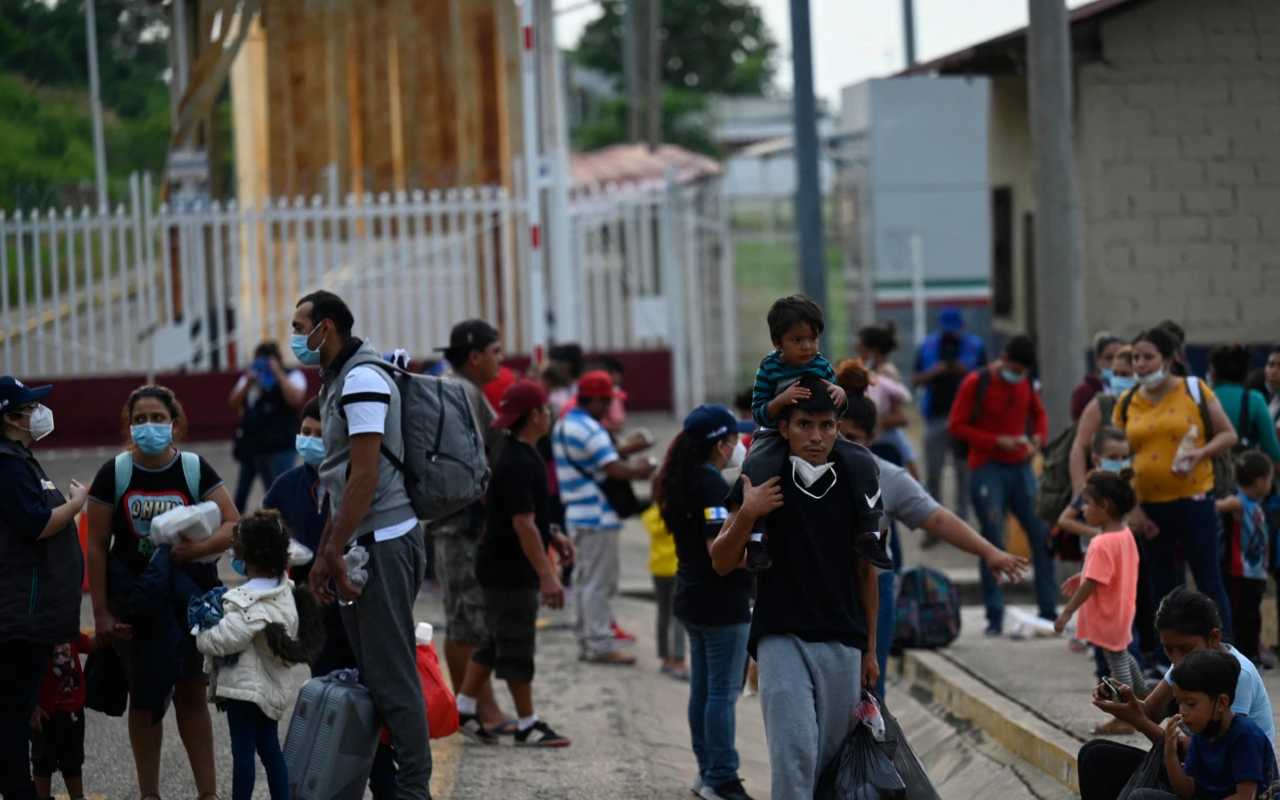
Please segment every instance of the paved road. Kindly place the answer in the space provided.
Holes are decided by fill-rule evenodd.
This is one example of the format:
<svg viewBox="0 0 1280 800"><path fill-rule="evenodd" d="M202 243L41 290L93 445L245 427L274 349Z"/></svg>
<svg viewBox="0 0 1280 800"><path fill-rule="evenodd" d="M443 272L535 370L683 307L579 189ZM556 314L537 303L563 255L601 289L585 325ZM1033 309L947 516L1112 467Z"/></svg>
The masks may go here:
<svg viewBox="0 0 1280 800"><path fill-rule="evenodd" d="M639 665L631 669L585 665L578 662L567 612L545 613L549 626L540 633L535 699L541 714L575 743L559 752L527 752L507 745L491 749L465 743L458 737L433 742L433 795L438 798L486 797L533 798L688 798L687 786L695 771L685 716L687 686L658 675L653 640L653 605L636 597L649 588L647 534L634 522L622 533L623 597L615 608L621 623L638 634ZM999 781L1001 798L1052 797L1042 791L1012 791L1025 783L1007 753L962 729L936 726L941 713L920 707L915 717L929 742L947 741L947 748L939 748L936 779L946 798L973 798ZM91 797L137 798L133 767L123 720L88 713L86 788ZM742 774L753 797L768 799L768 768L762 723L756 699L743 697L738 706L738 745L743 759ZM167 798L194 797L194 789L171 714L165 722L162 793ZM46 451L42 456L52 477L62 486L73 477L87 482L112 453L108 450ZM230 756L225 717L215 713L215 743L222 795L229 796ZM228 443L194 445L231 484L237 474ZM428 587L418 597L414 616L445 630L439 595ZM654 431L662 443L674 433L675 423L657 416L636 419ZM87 597L81 612L85 627L93 625ZM265 780L260 774L255 798L267 798ZM899 695L894 706L900 710L913 700ZM503 707L511 707L504 691L499 691ZM55 793L65 791L55 778ZM260 486L250 504L257 504Z"/></svg>

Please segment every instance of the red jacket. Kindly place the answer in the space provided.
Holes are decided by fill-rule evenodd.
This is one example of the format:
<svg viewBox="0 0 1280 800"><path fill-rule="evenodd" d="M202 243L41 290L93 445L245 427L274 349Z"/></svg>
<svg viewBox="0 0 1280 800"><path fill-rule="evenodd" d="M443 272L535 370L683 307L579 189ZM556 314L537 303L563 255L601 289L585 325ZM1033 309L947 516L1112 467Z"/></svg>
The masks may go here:
<svg viewBox="0 0 1280 800"><path fill-rule="evenodd" d="M93 650L93 639L82 633L75 641L54 646L40 688L39 707L47 713L62 712L81 712L84 707L86 694L80 656Z"/></svg>
<svg viewBox="0 0 1280 800"><path fill-rule="evenodd" d="M983 368L989 373L981 407L975 416L974 409L981 370L971 372L961 383L951 410L948 425L951 435L969 446L968 462L972 470L989 463L1020 464L1030 459L1030 451L998 450L995 442L999 436L1031 436L1041 447L1047 440L1047 417L1042 403L1029 378L1012 385L1000 376L998 365Z"/></svg>

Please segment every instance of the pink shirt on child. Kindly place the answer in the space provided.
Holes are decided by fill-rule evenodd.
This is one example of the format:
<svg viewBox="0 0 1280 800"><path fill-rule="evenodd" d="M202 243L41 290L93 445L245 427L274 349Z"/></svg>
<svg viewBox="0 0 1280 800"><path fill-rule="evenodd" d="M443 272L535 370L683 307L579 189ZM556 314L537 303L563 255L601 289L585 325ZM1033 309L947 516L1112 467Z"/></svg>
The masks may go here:
<svg viewBox="0 0 1280 800"><path fill-rule="evenodd" d="M1125 650L1131 642L1133 621L1135 616L1139 563L1139 554L1136 542L1128 527L1119 531L1103 533L1090 540L1084 563L1083 578L1095 581L1098 585L1094 592L1079 609L1077 623L1077 634L1079 638L1106 650L1116 652Z"/></svg>

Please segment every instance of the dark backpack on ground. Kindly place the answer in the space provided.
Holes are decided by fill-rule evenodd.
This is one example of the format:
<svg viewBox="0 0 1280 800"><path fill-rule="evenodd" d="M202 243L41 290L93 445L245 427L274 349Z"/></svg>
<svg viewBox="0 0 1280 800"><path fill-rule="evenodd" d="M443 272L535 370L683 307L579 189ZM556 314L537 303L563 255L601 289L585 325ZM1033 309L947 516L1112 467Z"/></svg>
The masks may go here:
<svg viewBox="0 0 1280 800"><path fill-rule="evenodd" d="M1212 462L1214 481L1213 493L1218 499L1232 495L1236 489L1233 455L1239 445L1231 451L1215 456ZM1183 378L1189 394L1199 408L1203 432L1206 442L1213 438L1214 429L1206 399L1200 388L1199 379L1193 375ZM1120 400L1120 411L1121 431L1127 427L1128 413L1134 395L1141 387L1135 386L1127 391ZM1247 425L1247 391L1244 411L1241 425Z"/></svg>
<svg viewBox="0 0 1280 800"><path fill-rule="evenodd" d="M1044 459L1042 471L1039 477L1036 499L1036 514L1047 523L1053 525L1073 498L1070 470L1070 457L1078 429L1078 421L1070 426L1049 442L1044 451ZM1109 425L1117 399L1111 395L1097 394L1102 425Z"/></svg>
<svg viewBox="0 0 1280 800"><path fill-rule="evenodd" d="M401 424L405 460L397 459L384 444L381 453L404 475L406 488L412 506L419 519L430 521L444 519L485 497L489 483L490 472L483 438L464 387L452 379L412 373L384 361L369 361L370 365L383 369L395 380L401 394Z"/></svg>
<svg viewBox="0 0 1280 800"><path fill-rule="evenodd" d="M896 605L895 633L892 649L897 652L907 648L933 649L945 647L957 638L961 630L960 599L958 591L947 576L940 572L926 567L917 567L906 571L901 576Z"/></svg>

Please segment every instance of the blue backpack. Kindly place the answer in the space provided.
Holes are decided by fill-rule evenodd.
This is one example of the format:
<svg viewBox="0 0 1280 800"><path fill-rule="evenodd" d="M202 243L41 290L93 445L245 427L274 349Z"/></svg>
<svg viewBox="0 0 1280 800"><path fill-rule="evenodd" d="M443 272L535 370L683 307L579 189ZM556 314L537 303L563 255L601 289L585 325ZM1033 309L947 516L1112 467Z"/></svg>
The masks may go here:
<svg viewBox="0 0 1280 800"><path fill-rule="evenodd" d="M958 637L961 629L960 604L959 594L952 582L941 572L924 567L915 567L902 574L896 602L895 634L892 649L896 651L909 648L932 649L946 647Z"/></svg>

